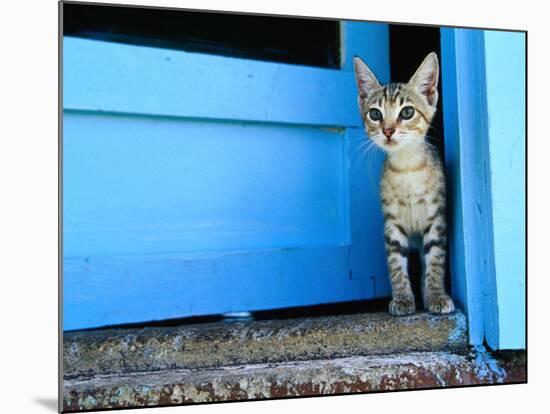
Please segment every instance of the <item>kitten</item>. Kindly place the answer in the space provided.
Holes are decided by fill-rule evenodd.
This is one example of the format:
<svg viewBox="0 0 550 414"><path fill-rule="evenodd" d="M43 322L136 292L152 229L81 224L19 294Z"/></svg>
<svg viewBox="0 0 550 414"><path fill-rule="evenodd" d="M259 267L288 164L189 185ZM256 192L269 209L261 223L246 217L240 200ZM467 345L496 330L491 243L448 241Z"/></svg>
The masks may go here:
<svg viewBox="0 0 550 414"><path fill-rule="evenodd" d="M446 247L445 182L442 162L426 141L426 135L435 113L438 100L437 88L439 75L438 59L435 53L429 53L408 83L393 83L381 85L366 64L358 57L353 58L358 92L359 109L369 138L386 153L381 183L381 198L384 217L384 234L392 291L392 299L389 306L389 314L400 316L415 313L416 306L407 270L408 254L416 239L421 240L420 249L423 268L422 293L425 306L430 313L443 314L454 311L454 301L446 294L444 284Z"/></svg>

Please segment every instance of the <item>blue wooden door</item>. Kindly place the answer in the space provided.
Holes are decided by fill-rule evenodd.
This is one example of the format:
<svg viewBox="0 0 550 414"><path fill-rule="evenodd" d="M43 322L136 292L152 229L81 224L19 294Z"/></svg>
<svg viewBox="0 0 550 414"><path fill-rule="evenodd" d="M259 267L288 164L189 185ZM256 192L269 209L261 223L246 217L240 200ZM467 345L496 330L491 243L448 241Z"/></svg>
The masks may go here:
<svg viewBox="0 0 550 414"><path fill-rule="evenodd" d="M356 54L365 58L383 82L389 79L388 28L385 24L343 23L342 68L335 70L166 50L66 37L63 43L63 247L64 329L69 330L180 317L289 307L372 298L389 294L382 239L382 221L377 193L381 154L370 154L367 161L359 146L365 139L358 113L351 59Z"/></svg>

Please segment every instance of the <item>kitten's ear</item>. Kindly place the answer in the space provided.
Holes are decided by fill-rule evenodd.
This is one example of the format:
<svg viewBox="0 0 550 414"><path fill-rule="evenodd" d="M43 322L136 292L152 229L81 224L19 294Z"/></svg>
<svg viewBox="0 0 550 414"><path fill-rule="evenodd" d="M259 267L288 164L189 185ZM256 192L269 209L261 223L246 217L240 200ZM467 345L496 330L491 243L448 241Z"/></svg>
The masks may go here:
<svg viewBox="0 0 550 414"><path fill-rule="evenodd" d="M381 87L376 77L364 62L358 57L354 57L354 68L356 81L359 93L359 102L360 108L362 108L364 100L375 90Z"/></svg>
<svg viewBox="0 0 550 414"><path fill-rule="evenodd" d="M437 89L439 76L439 65L437 56L435 52L430 52L409 81L409 83L416 91L425 96L429 104L433 107L437 106L438 97L438 93Z"/></svg>

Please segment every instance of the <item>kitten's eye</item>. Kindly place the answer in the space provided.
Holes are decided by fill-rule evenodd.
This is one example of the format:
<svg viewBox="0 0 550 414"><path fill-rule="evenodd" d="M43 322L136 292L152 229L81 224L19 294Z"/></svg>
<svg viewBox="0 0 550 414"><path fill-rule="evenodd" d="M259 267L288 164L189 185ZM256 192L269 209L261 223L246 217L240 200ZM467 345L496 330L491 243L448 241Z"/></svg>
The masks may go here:
<svg viewBox="0 0 550 414"><path fill-rule="evenodd" d="M409 106L407 106L401 110L400 115L401 118L406 120L410 119L414 115L415 111L413 107Z"/></svg>
<svg viewBox="0 0 550 414"><path fill-rule="evenodd" d="M379 109L373 108L369 110L369 117L374 121L378 121L382 119L382 114Z"/></svg>

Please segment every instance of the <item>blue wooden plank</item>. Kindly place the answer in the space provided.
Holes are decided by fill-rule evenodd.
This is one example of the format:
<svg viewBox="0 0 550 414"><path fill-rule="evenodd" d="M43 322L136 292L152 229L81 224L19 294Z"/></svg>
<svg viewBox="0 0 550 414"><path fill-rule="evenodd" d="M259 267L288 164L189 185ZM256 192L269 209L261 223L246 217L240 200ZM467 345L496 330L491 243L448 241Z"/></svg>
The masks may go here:
<svg viewBox="0 0 550 414"><path fill-rule="evenodd" d="M525 196L525 146L526 142L525 115L525 68L526 64L525 43L525 34L516 32L484 31L484 37L487 95L488 133L488 148L490 164L490 177L492 208L496 291L490 293L496 298L498 313L498 327L487 332L487 341L493 349L525 349Z"/></svg>
<svg viewBox="0 0 550 414"><path fill-rule="evenodd" d="M468 318L470 342L474 346L483 343L487 327L494 319L495 305L492 297L486 294L494 283L494 264L492 244L492 222L490 206L490 189L487 183L488 155L484 144L487 140L484 65L483 34L482 30L442 28L441 33L443 102L445 130L445 152L450 210L449 236L450 252L449 256L452 278L452 293L458 305L466 311Z"/></svg>
<svg viewBox="0 0 550 414"><path fill-rule="evenodd" d="M214 250L248 249L343 244L349 243L347 196L344 165L344 139L342 131L295 126L209 122L66 112L64 119L64 257Z"/></svg>
<svg viewBox="0 0 550 414"><path fill-rule="evenodd" d="M355 85L352 72L224 57L219 56L66 37L63 42L64 109L199 118L273 122L336 126L358 125L358 118L355 112L349 110L351 102L356 102Z"/></svg>
<svg viewBox="0 0 550 414"><path fill-rule="evenodd" d="M349 246L329 246L293 249L281 249L241 252L192 255L139 255L65 259L64 264L65 273L64 330L70 330L132 322L139 322L202 314L223 313L325 303L344 300L369 298L369 280L350 280L348 276L349 262Z"/></svg>

